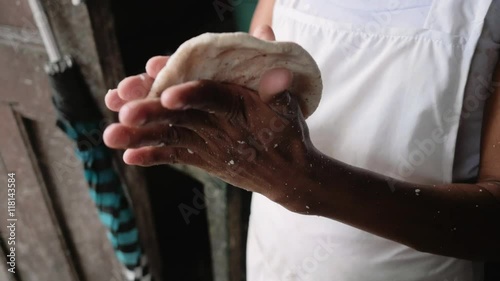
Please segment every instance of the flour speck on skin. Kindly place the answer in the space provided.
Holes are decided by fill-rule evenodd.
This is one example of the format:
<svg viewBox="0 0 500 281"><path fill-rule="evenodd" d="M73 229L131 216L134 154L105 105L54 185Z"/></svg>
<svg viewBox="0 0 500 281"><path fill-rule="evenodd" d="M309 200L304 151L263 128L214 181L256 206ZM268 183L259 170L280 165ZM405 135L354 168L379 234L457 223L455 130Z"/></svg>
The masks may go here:
<svg viewBox="0 0 500 281"><path fill-rule="evenodd" d="M306 209L310 209L310 208L307 204L306 207L305 205Z"/></svg>
<svg viewBox="0 0 500 281"><path fill-rule="evenodd" d="M188 149L187 148L188 153L193 154L195 153L191 150L189 149Z"/></svg>
<svg viewBox="0 0 500 281"><path fill-rule="evenodd" d="M237 143L241 144L245 144L247 142L238 140Z"/></svg>
<svg viewBox="0 0 500 281"><path fill-rule="evenodd" d="M418 197L420 195L420 191L422 190L419 189L415 189L415 193Z"/></svg>
<svg viewBox="0 0 500 281"><path fill-rule="evenodd" d="M172 127L173 125L174 124L169 124L169 127Z"/></svg>
<svg viewBox="0 0 500 281"><path fill-rule="evenodd" d="M234 165L235 164L234 160L230 160L228 163L228 165Z"/></svg>
<svg viewBox="0 0 500 281"><path fill-rule="evenodd" d="M276 144L275 143L274 148L277 148L278 146L278 144Z"/></svg>

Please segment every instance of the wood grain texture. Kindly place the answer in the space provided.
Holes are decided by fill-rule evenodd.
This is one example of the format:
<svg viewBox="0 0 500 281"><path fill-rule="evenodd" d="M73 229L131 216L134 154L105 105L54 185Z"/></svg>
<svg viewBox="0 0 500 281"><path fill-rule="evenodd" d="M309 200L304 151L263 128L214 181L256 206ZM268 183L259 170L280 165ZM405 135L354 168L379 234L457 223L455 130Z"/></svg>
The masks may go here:
<svg viewBox="0 0 500 281"><path fill-rule="evenodd" d="M8 268L6 263L7 261L7 255L10 247L7 243L7 240L3 240L5 236L3 228L0 232L0 256L1 254L0 261L0 280L11 281L21 281L19 272L12 273L8 272ZM2 184L7 182L8 177L7 176L8 171L5 166L3 159L0 153L0 181ZM0 198L7 198L7 189L4 188L0 188Z"/></svg>
<svg viewBox="0 0 500 281"><path fill-rule="evenodd" d="M33 153L27 140L25 131L15 114L9 106L1 105L0 110L3 130L10 133L0 139L0 151L7 171L16 173L16 215L18 220L16 224L16 255L18 259L17 268L27 280L62 280L75 281L79 279L72 262L68 258L63 240L53 212L47 204L44 183L40 176L40 172L37 167L32 161ZM6 203L4 199L0 203L0 209L7 210ZM1 221L6 221L6 212L2 212ZM50 271L46 268L56 269Z"/></svg>
<svg viewBox="0 0 500 281"><path fill-rule="evenodd" d="M16 35L17 41L0 40L0 82L2 86L0 101L6 103L13 103L19 113L32 120L33 143L44 179L49 187L53 189L55 206L60 212L63 222L61 226L74 255L75 262L81 265L82 280L94 280L117 281L122 279L120 266L115 257L113 250L106 237L104 228L98 218L96 209L88 194L88 188L84 179L81 163L74 155L73 144L55 125L56 116L50 100L50 92L47 77L42 68L47 58L42 46L38 45L36 37L17 36L35 34L36 28L29 10L9 8L15 17L22 18L21 24L0 28L0 33L6 30L0 38L6 38ZM84 5L77 7L72 6L70 1L56 0L43 1L59 42L64 53L72 55L79 64L90 88L97 100L101 100L106 90L99 63L87 11ZM67 280L58 278L59 269L54 271L53 267L36 267L24 266L20 266L32 276L48 274L54 280ZM39 244L49 252L51 244L40 239ZM25 231L30 231L38 225L28 225ZM0 129L5 130L5 125L1 124ZM16 153L8 149L6 153Z"/></svg>
<svg viewBox="0 0 500 281"><path fill-rule="evenodd" d="M121 171L121 177L125 184L128 197L132 204L134 211L141 241L144 252L147 254L151 272L155 280L161 281L164 274L161 261L158 238L156 233L150 201L143 172L140 168L125 165L121 159L121 153L116 151L116 167ZM88 0L86 5L92 30L92 35L95 43L99 64L101 69L104 84L107 89L115 88L118 84L125 76L123 64L120 53L120 49L118 45L112 12L110 6L111 1L107 0ZM116 115L111 113L105 108L102 97L99 98L99 104L106 116L111 120L116 120Z"/></svg>

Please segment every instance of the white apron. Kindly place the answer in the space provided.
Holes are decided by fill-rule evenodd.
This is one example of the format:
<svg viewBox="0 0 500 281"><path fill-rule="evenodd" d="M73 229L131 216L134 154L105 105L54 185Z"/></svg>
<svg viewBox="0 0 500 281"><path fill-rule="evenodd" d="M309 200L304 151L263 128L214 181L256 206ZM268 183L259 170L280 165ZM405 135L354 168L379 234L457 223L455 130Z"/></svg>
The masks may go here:
<svg viewBox="0 0 500 281"><path fill-rule="evenodd" d="M273 27L279 41L293 41L299 43L315 58L322 72L324 87L323 95L319 108L307 121L314 145L322 152L348 164L371 170L384 175L411 182L426 184L451 183L455 147L464 90L473 53L483 26L483 22L491 0L434 0L421 27L388 27L375 21L371 24L341 23L297 9L298 5L307 5L307 0L276 0L273 18ZM482 281L482 264L419 252L405 246L326 218L295 214L258 194L254 193L247 249L248 281L298 280L367 281Z"/></svg>

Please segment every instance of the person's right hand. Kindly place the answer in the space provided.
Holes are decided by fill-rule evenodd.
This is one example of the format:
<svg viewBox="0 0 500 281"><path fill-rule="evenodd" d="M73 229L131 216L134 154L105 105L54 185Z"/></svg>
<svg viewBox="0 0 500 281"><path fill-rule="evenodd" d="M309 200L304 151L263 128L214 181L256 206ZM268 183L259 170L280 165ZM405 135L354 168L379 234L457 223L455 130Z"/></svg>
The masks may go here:
<svg viewBox="0 0 500 281"><path fill-rule="evenodd" d="M141 99L145 98L154 81L154 80L160 71L165 65L169 58L168 56L155 56L148 60L145 68L147 72L138 75L127 77L121 81L116 89L109 90L105 97L105 103L108 109L118 113L123 105L130 101Z"/></svg>
<svg viewBox="0 0 500 281"><path fill-rule="evenodd" d="M128 77L122 80L116 89L109 90L105 97L105 105L112 111L119 112L122 106L128 102L131 101L145 98L149 92L154 81L160 71L165 65L170 57L167 56L155 56L148 60L145 68L146 72L141 74ZM263 100L267 102L272 98L267 95L273 95L277 92L276 89L281 87L289 80L285 77L276 79L276 76L271 73L267 73L263 79L259 91ZM264 40L274 41L275 37L271 27L264 25L255 30L252 35L257 38Z"/></svg>

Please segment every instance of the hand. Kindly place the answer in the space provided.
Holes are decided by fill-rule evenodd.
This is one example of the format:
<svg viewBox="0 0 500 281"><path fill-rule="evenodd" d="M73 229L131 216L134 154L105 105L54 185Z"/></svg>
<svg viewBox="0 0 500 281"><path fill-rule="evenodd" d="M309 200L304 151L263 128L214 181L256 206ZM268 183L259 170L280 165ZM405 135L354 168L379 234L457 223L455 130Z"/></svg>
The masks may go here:
<svg viewBox="0 0 500 281"><path fill-rule="evenodd" d="M167 56L155 56L148 61L145 68L147 72L142 74L128 77L121 81L116 89L109 90L105 97L105 103L108 108L113 111L118 112L123 105L130 101L141 99L145 98L154 80L160 71L165 65L170 57ZM263 100L267 102L269 101L273 94L277 93L282 89L286 89L289 73L281 72L282 79L279 77L271 79L265 79L270 75L266 75L262 82L259 92ZM275 36L273 30L268 25L264 25L256 28L252 35L260 39L264 40L275 41Z"/></svg>
<svg viewBox="0 0 500 281"><path fill-rule="evenodd" d="M113 148L127 149L123 157L127 164L146 166L177 163L193 165L203 169L234 185L250 190L262 193L274 200L285 199L284 191L290 183L289 176L302 174L310 168L307 159L312 147L300 109L296 101L287 92L278 95L290 85L292 78L287 70L277 69L265 74L258 93L236 85L205 81L194 81L171 87L162 93L161 99L141 99L147 95L154 78L166 61L167 57L156 57L149 61L146 67L147 74L127 78L120 83L117 90L110 91L106 98L106 103L110 109L119 111L120 124L113 124L105 130L104 139L107 145Z"/></svg>

